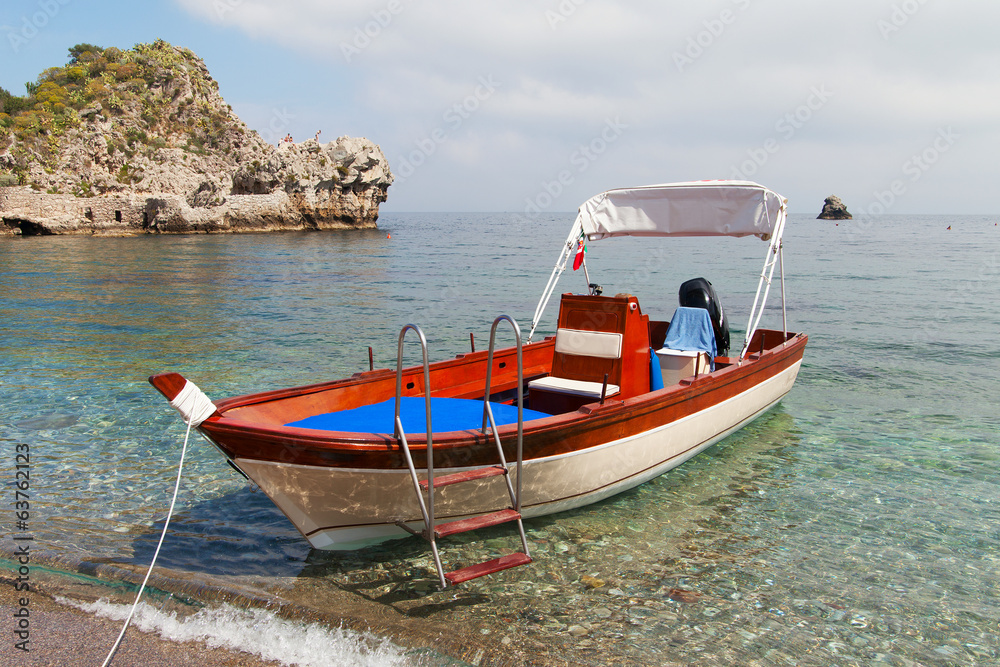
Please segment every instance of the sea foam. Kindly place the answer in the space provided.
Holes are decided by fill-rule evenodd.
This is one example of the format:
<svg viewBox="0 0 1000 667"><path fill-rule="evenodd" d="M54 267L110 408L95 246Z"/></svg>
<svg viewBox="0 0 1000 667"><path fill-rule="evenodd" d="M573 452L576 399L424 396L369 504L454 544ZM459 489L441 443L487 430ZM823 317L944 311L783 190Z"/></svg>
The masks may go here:
<svg viewBox="0 0 1000 667"><path fill-rule="evenodd" d="M164 612L140 601L131 624L143 632L159 634L164 639L176 642L201 641L210 647L241 651L293 667L385 667L408 666L418 664L406 656L403 649L384 638L343 628L330 628L314 623L305 623L283 619L268 611L259 609L241 609L227 604L204 608L192 615L179 617L175 612ZM56 598L59 602L105 618L124 621L129 613L130 605L112 603L103 599L88 604L64 598Z"/></svg>

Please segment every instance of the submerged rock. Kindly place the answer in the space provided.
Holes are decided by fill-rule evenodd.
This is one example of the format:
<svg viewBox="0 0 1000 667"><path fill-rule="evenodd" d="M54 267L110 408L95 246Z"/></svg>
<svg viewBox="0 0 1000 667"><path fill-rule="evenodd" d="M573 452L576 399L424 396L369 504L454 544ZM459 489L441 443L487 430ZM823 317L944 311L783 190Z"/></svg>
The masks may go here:
<svg viewBox="0 0 1000 667"><path fill-rule="evenodd" d="M79 417L74 415L60 414L46 414L16 422L15 425L19 428L27 430L57 430L75 425L79 421Z"/></svg>
<svg viewBox="0 0 1000 667"><path fill-rule="evenodd" d="M852 219L852 215L848 211L845 205L839 197L831 195L825 199L823 208L817 219L828 220L841 220Z"/></svg>

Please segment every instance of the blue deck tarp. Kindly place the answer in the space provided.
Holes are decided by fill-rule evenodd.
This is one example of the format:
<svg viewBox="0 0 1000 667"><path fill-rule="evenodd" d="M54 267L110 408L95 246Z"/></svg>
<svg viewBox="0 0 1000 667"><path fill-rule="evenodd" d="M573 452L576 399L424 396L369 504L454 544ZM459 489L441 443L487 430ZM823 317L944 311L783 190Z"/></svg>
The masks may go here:
<svg viewBox="0 0 1000 667"><path fill-rule="evenodd" d="M286 424L286 426L333 431L394 434L394 421L395 399L390 399L382 402L347 410L317 415ZM483 401L477 400L446 398L431 398L433 432L441 432L482 429ZM405 433L426 433L425 408L425 399L421 397L401 397L400 416ZM517 423L517 406L491 402L491 406L497 426ZM522 412L524 421L551 416L541 412L526 409Z"/></svg>

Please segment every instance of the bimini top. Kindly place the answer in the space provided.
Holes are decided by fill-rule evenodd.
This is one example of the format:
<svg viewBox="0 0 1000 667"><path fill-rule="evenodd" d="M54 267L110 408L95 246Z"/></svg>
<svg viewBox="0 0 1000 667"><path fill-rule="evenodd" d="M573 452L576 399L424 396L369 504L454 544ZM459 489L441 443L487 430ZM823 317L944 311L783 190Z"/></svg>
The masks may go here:
<svg viewBox="0 0 1000 667"><path fill-rule="evenodd" d="M787 199L763 186L750 181L696 181L609 190L589 199L582 204L535 311L528 340L530 342L559 278L566 268L569 258L575 251L589 285L590 278L584 253L586 242L622 236L667 237L704 236L758 237L770 243L753 306L744 351L754 331L769 290L771 275L780 252L782 236L787 215ZM757 305L763 289L760 311Z"/></svg>
<svg viewBox="0 0 1000 667"><path fill-rule="evenodd" d="M580 206L576 222L590 241L619 236L727 236L740 237L754 235L768 241L785 216L787 199L763 186L749 181L696 181L609 190L591 198Z"/></svg>

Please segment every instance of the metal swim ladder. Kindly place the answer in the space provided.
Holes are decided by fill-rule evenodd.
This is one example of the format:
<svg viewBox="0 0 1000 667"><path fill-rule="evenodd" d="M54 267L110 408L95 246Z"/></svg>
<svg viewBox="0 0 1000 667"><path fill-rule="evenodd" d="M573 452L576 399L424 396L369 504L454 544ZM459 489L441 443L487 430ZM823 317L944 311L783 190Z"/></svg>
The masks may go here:
<svg viewBox="0 0 1000 667"><path fill-rule="evenodd" d="M520 512L521 504L523 445L523 365L521 335L517 323L507 315L501 315L492 323L484 399L482 434L486 435L487 427L491 428L499 457L499 463L445 475L434 475L429 367L426 340L420 328L412 324L405 325L399 335L398 345L394 423L397 437L407 463L422 516L424 527L422 531L415 530L402 521L395 522L398 526L427 540L430 544L441 587L446 588L475 578L532 562ZM510 470L504 454L489 401L496 329L500 322L505 320L510 322L515 332L517 348L518 404L516 486L510 481ZM402 360L404 339L408 330L415 330L420 341L423 361L425 406L427 475L425 480L419 480L400 417L402 389ZM436 539L514 521L517 522L522 551L444 573ZM434 508L435 492L438 488L461 483L475 482L503 474L511 503L509 508L485 514L436 524Z"/></svg>

